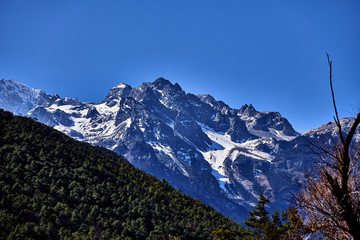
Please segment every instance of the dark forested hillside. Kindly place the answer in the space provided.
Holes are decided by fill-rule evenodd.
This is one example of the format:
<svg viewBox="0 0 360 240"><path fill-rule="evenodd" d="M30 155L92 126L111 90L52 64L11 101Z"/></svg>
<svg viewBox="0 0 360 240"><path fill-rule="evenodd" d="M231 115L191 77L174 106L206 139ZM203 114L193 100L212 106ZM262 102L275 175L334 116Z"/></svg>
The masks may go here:
<svg viewBox="0 0 360 240"><path fill-rule="evenodd" d="M125 160L116 154L106 149L92 146L86 143L78 142L53 129L26 117L14 117L11 113L0 110L0 239L22 239L26 237L38 239L109 239L113 238L126 239L212 239L211 231L226 227L240 235L243 230L241 226L217 213L211 208L175 190L164 181L160 181L155 178L135 168Z"/></svg>

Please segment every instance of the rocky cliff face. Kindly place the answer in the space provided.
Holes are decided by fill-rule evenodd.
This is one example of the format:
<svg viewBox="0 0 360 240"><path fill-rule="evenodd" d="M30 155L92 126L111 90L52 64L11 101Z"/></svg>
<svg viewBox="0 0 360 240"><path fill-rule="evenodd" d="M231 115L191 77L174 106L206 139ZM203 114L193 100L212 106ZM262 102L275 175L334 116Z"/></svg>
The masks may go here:
<svg viewBox="0 0 360 240"><path fill-rule="evenodd" d="M63 132L76 139L105 147L125 156L133 165L160 178L166 179L170 184L186 193L203 201L234 220L241 221L247 217L247 213L257 201L257 192L260 186L265 187L267 196L271 198L273 207L284 208L289 203L283 199L289 198L289 194L296 191L297 186L293 180L301 178L303 170L313 158L308 146L308 139L317 139L318 135L329 139L336 126L329 124L300 135L293 129L290 123L277 112L259 112L251 105L245 105L239 109L233 109L221 101L216 101L211 95L196 95L184 92L178 84L173 84L167 80L160 78L152 83L144 83L136 89L123 83L111 89L101 104L83 103L75 99L45 95L44 101L40 101L26 114ZM13 108L19 105L15 100ZM0 88L1 93L8 91Z"/></svg>

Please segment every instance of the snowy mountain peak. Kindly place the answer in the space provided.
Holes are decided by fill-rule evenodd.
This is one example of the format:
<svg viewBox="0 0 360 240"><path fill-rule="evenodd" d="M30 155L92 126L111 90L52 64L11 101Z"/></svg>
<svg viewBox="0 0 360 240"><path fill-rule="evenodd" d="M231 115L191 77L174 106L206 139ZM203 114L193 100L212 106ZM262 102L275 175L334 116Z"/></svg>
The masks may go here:
<svg viewBox="0 0 360 240"><path fill-rule="evenodd" d="M230 107L222 101L218 101L212 96L208 94L203 94L205 95L199 94L197 95L196 95L199 99L205 103L210 105L213 108L217 110L222 111L230 110Z"/></svg>
<svg viewBox="0 0 360 240"><path fill-rule="evenodd" d="M110 89L109 93L103 101L103 103L106 103L112 106L116 104L119 100L120 98L129 96L129 95L133 88L127 84L121 83L120 84Z"/></svg>
<svg viewBox="0 0 360 240"><path fill-rule="evenodd" d="M304 133L303 136L313 138L319 138L319 136L324 137L325 135L327 139L331 139L328 141L337 141L336 139L338 135L338 128L335 122L329 122L325 124L316 129L312 129ZM350 131L350 129L354 121L354 118L346 117L339 120L342 127L342 132L346 132ZM359 142L360 140L360 129L359 127L356 131L356 136L354 137L355 141Z"/></svg>
<svg viewBox="0 0 360 240"><path fill-rule="evenodd" d="M50 95L46 94L43 90L36 90L25 85L26 84L19 83L13 80L6 80L2 79L0 82L0 108L14 112L16 114L22 115L26 115L28 111L37 106L43 104L49 99Z"/></svg>
<svg viewBox="0 0 360 240"><path fill-rule="evenodd" d="M173 86L171 82L168 80L162 77L160 77L156 79L152 84L155 86L159 89L161 89L166 86Z"/></svg>
<svg viewBox="0 0 360 240"><path fill-rule="evenodd" d="M16 113L27 114L78 140L105 147L125 156L133 165L159 178L164 178L173 186L192 196L202 200L227 216L239 221L246 217L249 208L257 202L257 189L261 186L265 187L269 197L275 199L272 204L278 204L277 207L286 206L286 202L279 199L286 199L287 194L294 186L290 180L293 176L301 176L301 170L309 157L301 151L307 143L293 128L289 122L277 112L259 112L251 105L244 104L240 109L235 109L209 95L196 95L184 92L179 85L163 78L158 78L152 83L146 82L136 88L122 83L111 89L102 103L83 103L74 98L62 98L56 94L52 97L40 90L35 90L14 81L0 81L0 106ZM331 122L314 131L310 131L303 136L314 139L319 135L327 136L333 132L334 126ZM346 126L351 123L351 118L340 121ZM360 141L360 132L357 137Z"/></svg>
<svg viewBox="0 0 360 240"><path fill-rule="evenodd" d="M119 88L122 89L129 87L130 87L130 86L124 83L120 83L120 84L112 88L113 89Z"/></svg>
<svg viewBox="0 0 360 240"><path fill-rule="evenodd" d="M168 80L161 77L159 78L157 78L154 82L149 85L153 86L156 89L160 91L165 91L170 93L175 93L184 92L178 83L173 84Z"/></svg>

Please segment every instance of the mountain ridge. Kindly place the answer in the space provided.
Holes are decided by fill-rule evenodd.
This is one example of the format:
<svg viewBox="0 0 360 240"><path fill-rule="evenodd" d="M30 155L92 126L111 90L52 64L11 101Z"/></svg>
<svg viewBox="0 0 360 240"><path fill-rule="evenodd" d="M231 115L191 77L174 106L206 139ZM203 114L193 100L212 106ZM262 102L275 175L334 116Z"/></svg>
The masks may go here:
<svg viewBox="0 0 360 240"><path fill-rule="evenodd" d="M196 95L184 92L180 86L162 78L158 78L153 83L147 82L136 88L122 83L112 88L101 103L82 103L75 99L52 96L43 105L39 105L29 111L28 115L67 134L75 139L88 142L94 145L103 146L124 156L135 166L159 178L164 178L173 186L192 196L200 199L234 220L241 222L247 217L247 212L257 201L257 189L261 186L265 187L267 196L271 198L273 208L285 208L289 203L282 199L289 197L289 191L296 191L296 185L290 180L296 177L301 178L302 170L309 162L309 153L303 153L307 143L303 138L309 135L301 135L293 129L290 123L277 112L259 112L251 105L244 104L240 109L233 109L223 102L215 100L211 95ZM280 183L286 183L282 187Z"/></svg>

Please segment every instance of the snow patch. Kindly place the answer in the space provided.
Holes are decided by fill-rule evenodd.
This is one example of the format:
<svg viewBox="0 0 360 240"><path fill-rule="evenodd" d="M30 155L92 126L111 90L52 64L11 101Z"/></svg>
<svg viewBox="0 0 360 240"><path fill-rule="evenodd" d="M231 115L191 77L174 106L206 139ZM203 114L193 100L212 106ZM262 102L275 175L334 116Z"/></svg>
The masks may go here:
<svg viewBox="0 0 360 240"><path fill-rule="evenodd" d="M298 136L289 136L283 133L285 132L281 131L271 128L269 128L270 132L278 138L278 139L286 141L291 141L297 137Z"/></svg>
<svg viewBox="0 0 360 240"><path fill-rule="evenodd" d="M159 143L150 141L146 142L156 151L154 152L159 152L164 154L170 157L176 165L179 170L181 171L184 176L189 177L189 173L188 173L183 165L178 159L174 153L170 146L163 145Z"/></svg>
<svg viewBox="0 0 360 240"><path fill-rule="evenodd" d="M217 132L205 125L200 123L198 123L201 127L204 133L209 137L212 143L206 151L197 150L201 152L204 158L210 165L212 169L212 175L216 178L218 182L220 187L225 191L230 194L226 188L225 189L226 184L230 184L230 180L225 171L224 161L227 159L234 161L241 155L251 158L270 162L275 158L271 154L264 152L256 150L256 147L260 144L266 143L271 146L274 145L271 138L267 139L255 140L247 141L243 143L237 143L231 140L230 136L226 134ZM252 190L252 184L247 180L239 179L239 183L243 185L246 190ZM259 176L259 181L267 182Z"/></svg>
<svg viewBox="0 0 360 240"><path fill-rule="evenodd" d="M113 89L117 89L118 88L122 89L127 87L129 85L123 84L125 83L120 83L120 84L112 88Z"/></svg>
<svg viewBox="0 0 360 240"><path fill-rule="evenodd" d="M228 183L230 183L229 179L225 176L221 174L217 171L214 169L212 169L212 175L216 178L219 183L220 187L226 192L228 192L226 188L225 189L225 184Z"/></svg>
<svg viewBox="0 0 360 240"><path fill-rule="evenodd" d="M105 103L100 103L102 104L98 104L94 105L94 106L98 112L102 115L110 115L118 112L120 108L118 105L113 105L115 106L110 107Z"/></svg>

